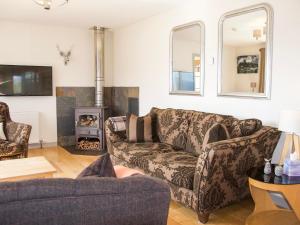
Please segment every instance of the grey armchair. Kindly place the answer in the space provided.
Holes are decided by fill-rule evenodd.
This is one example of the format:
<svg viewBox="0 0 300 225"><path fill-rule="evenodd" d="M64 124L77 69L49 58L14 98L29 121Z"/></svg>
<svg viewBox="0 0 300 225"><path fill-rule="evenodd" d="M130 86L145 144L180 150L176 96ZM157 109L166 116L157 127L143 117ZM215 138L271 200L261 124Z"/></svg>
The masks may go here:
<svg viewBox="0 0 300 225"><path fill-rule="evenodd" d="M19 123L12 121L9 113L9 109L7 104L3 102L0 102L0 118L4 123L4 132L6 136L7 140L4 140L0 139L0 160L15 158L20 158L27 157L28 153L28 144L29 138L31 131L31 126L26 124Z"/></svg>
<svg viewBox="0 0 300 225"><path fill-rule="evenodd" d="M48 179L0 183L0 225L90 225L166 225L167 221L170 199L170 191L168 185L158 179L145 176L137 175L121 179L92 177L77 179Z"/></svg>

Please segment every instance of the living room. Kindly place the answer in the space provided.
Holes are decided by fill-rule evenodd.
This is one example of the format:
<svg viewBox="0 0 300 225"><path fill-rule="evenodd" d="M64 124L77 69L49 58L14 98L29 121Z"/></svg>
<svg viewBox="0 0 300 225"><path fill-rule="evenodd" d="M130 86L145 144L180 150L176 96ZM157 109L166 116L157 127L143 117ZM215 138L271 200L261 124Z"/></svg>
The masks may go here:
<svg viewBox="0 0 300 225"><path fill-rule="evenodd" d="M299 1L217 0L113 0L109 1L47 0L0 0L0 84L2 121L0 165L2 169L0 190L1 224L164 224L173 225L206 223L217 224L300 224L300 203L295 196L299 195L300 158L299 154L300 112L297 55L300 45L297 37L300 32L298 14L300 7ZM124 213L110 196L98 200L109 202L95 211L86 209L90 202L86 200L75 209L70 206L75 202L62 202L60 210L66 212L62 217L53 219L56 203L49 203L49 197L41 188L53 186L55 181L58 189L48 190L59 201L66 196L55 192L64 186L82 185L84 195L104 195L100 192L110 187L112 191L123 193L122 206L129 209ZM117 178L100 178L101 174L90 174L97 167L103 170L105 163ZM137 192L150 191L148 198L133 196L132 201L128 200L125 190ZM25 210L32 203L43 197L48 201L36 208ZM63 192L74 193L77 202L83 201L79 192L66 188ZM94 177L77 181L77 177L84 172ZM161 196L156 190L151 191L141 184L147 184L162 190ZM258 175L262 181L252 174L255 167L264 171ZM89 192L83 188L93 185L99 192ZM29 196L12 197L25 191ZM271 182L264 176L272 174ZM127 212L132 208L141 209L134 212ZM124 194L118 187L124 185ZM32 216L41 212L42 217ZM101 204L93 200L95 206ZM157 205L159 209L150 211Z"/></svg>

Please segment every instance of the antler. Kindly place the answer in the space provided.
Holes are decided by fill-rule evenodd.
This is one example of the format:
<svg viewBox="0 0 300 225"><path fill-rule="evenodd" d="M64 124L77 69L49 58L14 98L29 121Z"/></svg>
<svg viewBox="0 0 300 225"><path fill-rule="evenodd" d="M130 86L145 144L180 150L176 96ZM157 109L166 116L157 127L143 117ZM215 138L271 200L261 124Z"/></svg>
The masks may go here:
<svg viewBox="0 0 300 225"><path fill-rule="evenodd" d="M63 51L60 49L58 44L57 43L56 47L58 50L60 55L63 56L65 55Z"/></svg>
<svg viewBox="0 0 300 225"><path fill-rule="evenodd" d="M71 53L72 51L73 45L72 45L70 50L66 52L63 52L60 48L58 44L56 46L57 50L58 48L59 54L64 58L64 62L66 66L70 60Z"/></svg>
<svg viewBox="0 0 300 225"><path fill-rule="evenodd" d="M66 56L70 57L68 56L70 56L74 45L72 45L70 49L67 53Z"/></svg>

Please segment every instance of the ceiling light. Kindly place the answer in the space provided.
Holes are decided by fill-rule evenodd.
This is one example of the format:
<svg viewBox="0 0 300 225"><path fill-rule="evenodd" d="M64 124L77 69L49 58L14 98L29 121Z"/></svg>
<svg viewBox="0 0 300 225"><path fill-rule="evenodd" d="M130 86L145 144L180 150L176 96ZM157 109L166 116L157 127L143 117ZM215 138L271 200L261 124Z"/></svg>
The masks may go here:
<svg viewBox="0 0 300 225"><path fill-rule="evenodd" d="M261 39L262 34L260 29L257 29L253 30L253 36L257 41L260 37Z"/></svg>
<svg viewBox="0 0 300 225"><path fill-rule="evenodd" d="M57 6L62 6L68 3L70 1L68 0L53 0L55 1L49 0L33 0L35 3L41 6L46 10L50 10L54 5L54 7Z"/></svg>

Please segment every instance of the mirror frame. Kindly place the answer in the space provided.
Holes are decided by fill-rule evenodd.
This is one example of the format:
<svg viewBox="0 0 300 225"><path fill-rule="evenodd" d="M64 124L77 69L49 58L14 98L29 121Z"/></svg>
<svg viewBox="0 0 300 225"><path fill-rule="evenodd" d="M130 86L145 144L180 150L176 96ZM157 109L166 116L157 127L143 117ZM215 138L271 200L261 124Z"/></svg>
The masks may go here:
<svg viewBox="0 0 300 225"><path fill-rule="evenodd" d="M272 62L273 40L273 9L269 4L263 3L239 9L228 12L222 15L219 21L219 34L218 57L218 96L240 97L257 98L262 98L271 99L271 90ZM241 92L233 93L222 93L222 73L223 51L223 25L225 20L229 18L257 11L258 10L264 10L267 15L267 23L266 44L266 48L265 71L265 84L264 88L265 92L263 94L253 93L245 93Z"/></svg>
<svg viewBox="0 0 300 225"><path fill-rule="evenodd" d="M199 20L195 21L180 25L173 28L170 33L169 44L169 94L176 95L196 95L203 96L204 94L204 90L205 70L205 26L203 22ZM195 25L201 26L200 27L201 31L200 40L200 61L201 65L200 72L201 76L200 81L201 82L200 87L200 91L173 91L172 81L173 81L172 77L173 73L173 38L174 32L188 27L194 26Z"/></svg>

